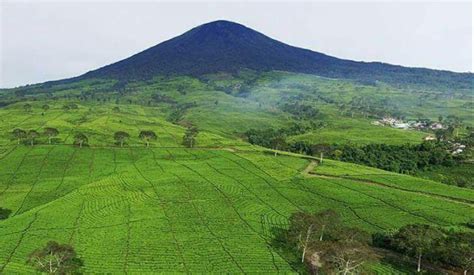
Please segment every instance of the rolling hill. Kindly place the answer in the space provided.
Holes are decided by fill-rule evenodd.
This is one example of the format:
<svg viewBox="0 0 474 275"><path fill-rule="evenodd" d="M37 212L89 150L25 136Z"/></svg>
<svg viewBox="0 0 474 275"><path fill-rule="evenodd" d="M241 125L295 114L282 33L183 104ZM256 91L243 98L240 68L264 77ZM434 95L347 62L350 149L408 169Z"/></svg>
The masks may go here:
<svg viewBox="0 0 474 275"><path fill-rule="evenodd" d="M275 244L276 232L288 228L290 215L299 211L312 213L328 209L336 210L345 225L361 229L370 234L390 232L408 224L427 224L453 231L473 231L467 226L474 215L474 190L445 184L435 181L334 160L325 160L322 164L316 157L251 145L245 135L251 129L285 132L284 138L288 143L306 142L314 145L337 144L356 146L375 144L395 145L418 144L434 131L404 130L372 124L374 120L384 116L437 121L439 117L458 116L466 126L474 126L471 108L473 75L344 60L284 44L239 24L226 21L216 21L197 27L186 33L121 61L74 78L0 91L0 207L11 210L11 215L0 223L0 274L21 274L35 272L26 261L31 252L52 240L73 246L83 263L80 271L86 273L288 273L305 272L300 259ZM382 258L363 266L367 272L378 274L412 274L412 263L389 262ZM195 127L198 131L194 145L190 148L182 144L187 132ZM157 137L147 148L139 133L144 130L155 132ZM129 134L123 147L113 136L118 130ZM87 137L87 144L82 147L75 145L75 137L79 132ZM44 131L52 127L59 132L50 141ZM18 138L12 134L15 128L31 134ZM460 132L461 137L469 133L465 126Z"/></svg>
<svg viewBox="0 0 474 275"><path fill-rule="evenodd" d="M223 272L240 273L295 272L296 261L272 245L273 232L278 228L285 228L289 215L296 211L316 211L329 208L339 211L345 223L372 232L391 230L410 223L425 223L450 228L462 228L473 214L474 191L371 168L329 160L307 172L312 160L297 154L282 154L276 157L257 147L203 130L198 136L196 148L186 148L180 144L184 128L167 122L153 106L121 105L120 111L113 111L114 104L81 104L77 110L64 113L61 104L50 102L51 108L42 117L40 106L33 104L33 111L25 115L21 104L0 111L2 132L13 127L29 129L57 128L61 131L55 144L48 145L45 137L38 138L36 146L10 144L0 146L0 206L13 210L11 217L0 222L0 272L7 274L29 273L33 270L24 262L30 252L50 240L73 245L84 263L83 273L189 272L196 273ZM159 138L147 149L137 137L140 129L153 129ZM131 133L131 137L124 149L114 144L112 133L118 129ZM82 148L70 145L76 131L87 132L90 146ZM372 269L382 274L397 272L404 274L402 268L385 264L375 264Z"/></svg>

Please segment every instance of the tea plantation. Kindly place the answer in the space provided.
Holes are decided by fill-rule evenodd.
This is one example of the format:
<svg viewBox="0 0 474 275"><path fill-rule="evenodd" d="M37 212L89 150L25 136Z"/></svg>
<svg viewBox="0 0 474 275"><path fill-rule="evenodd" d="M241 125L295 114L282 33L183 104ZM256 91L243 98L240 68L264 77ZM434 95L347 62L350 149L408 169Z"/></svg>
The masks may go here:
<svg viewBox="0 0 474 275"><path fill-rule="evenodd" d="M284 252L272 245L275 229L287 227L288 217L296 211L318 211L330 208L341 214L344 223L372 232L395 229L406 224L425 223L456 229L465 229L465 224L474 214L474 191L361 166L334 161L325 161L321 165L315 160L295 154L282 153L275 156L263 149L205 128L198 134L196 148L185 148L180 144L186 128L167 122L160 110L132 105L120 105L120 111L112 111L113 104L79 106L78 110L66 111L51 103L52 108L42 115L37 111L26 113L16 104L0 110L0 206L12 210L11 217L0 222L0 273L10 274L34 272L25 261L30 253L50 240L72 245L83 262L82 273L210 272L241 273L295 272ZM18 144L9 137L13 128L42 130L46 127L56 127L60 133L51 145L41 136L35 145ZM139 130L154 130L159 137L147 148L138 137ZM113 133L118 130L127 131L131 136L124 147L114 144ZM89 146L73 146L73 132L82 131L89 137ZM373 268L377 273L404 272L381 262Z"/></svg>

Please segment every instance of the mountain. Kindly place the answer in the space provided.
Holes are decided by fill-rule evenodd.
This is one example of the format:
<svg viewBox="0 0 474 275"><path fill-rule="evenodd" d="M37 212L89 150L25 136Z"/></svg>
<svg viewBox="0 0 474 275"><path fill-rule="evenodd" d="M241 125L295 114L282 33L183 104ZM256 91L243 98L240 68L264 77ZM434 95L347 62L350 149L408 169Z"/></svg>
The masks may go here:
<svg viewBox="0 0 474 275"><path fill-rule="evenodd" d="M351 79L368 83L379 81L395 84L413 84L435 86L445 88L472 89L473 73L458 73L420 68L410 68L375 62L367 63L341 59L309 50L291 46L268 37L243 25L227 21L220 20L199 26L179 36L164 42L123 60L87 73L78 78L112 78L126 80L146 79L158 75L189 75L196 76L213 73L224 72L233 73L243 69L249 69L257 71L267 71L276 70L312 74L332 78Z"/></svg>

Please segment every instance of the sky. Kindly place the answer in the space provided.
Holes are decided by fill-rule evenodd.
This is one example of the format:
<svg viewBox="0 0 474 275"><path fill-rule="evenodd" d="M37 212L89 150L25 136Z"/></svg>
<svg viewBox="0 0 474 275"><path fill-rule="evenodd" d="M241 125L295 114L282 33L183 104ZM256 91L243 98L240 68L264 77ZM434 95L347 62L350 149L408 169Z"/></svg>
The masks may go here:
<svg viewBox="0 0 474 275"><path fill-rule="evenodd" d="M461 72L473 71L472 42L473 38L472 1L456 2L429 2L389 1L367 2L352 1L312 2L305 1L279 2L230 1L210 2L114 1L57 1L53 2L0 0L0 88L7 88L76 76L111 63L118 61L180 34L198 25L212 21L222 19L238 22L285 43L342 58L360 61L378 61L412 67L423 67Z"/></svg>

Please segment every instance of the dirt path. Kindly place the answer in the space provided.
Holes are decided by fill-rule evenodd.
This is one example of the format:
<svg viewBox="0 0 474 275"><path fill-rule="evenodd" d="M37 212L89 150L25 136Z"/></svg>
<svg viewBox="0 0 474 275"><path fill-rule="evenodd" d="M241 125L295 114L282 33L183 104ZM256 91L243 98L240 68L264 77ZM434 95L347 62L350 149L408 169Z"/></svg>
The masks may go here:
<svg viewBox="0 0 474 275"><path fill-rule="evenodd" d="M318 166L318 162L316 160L312 160L308 165L301 173L305 177L312 177L330 179L344 179L365 184L386 188L391 189L395 189L403 192L412 193L433 198L443 199L444 200L469 206L470 207L474 207L474 204L470 201L438 194L435 194L421 191L417 191L395 186L369 180L362 179L345 176L339 176L323 174L318 173L313 170Z"/></svg>
<svg viewBox="0 0 474 275"><path fill-rule="evenodd" d="M301 172L302 175L306 177L310 177L315 176L313 171L314 169L318 164L318 162L314 160L311 160L307 167L302 171Z"/></svg>

